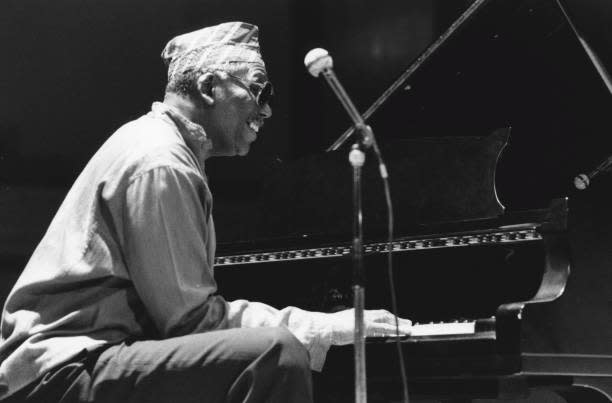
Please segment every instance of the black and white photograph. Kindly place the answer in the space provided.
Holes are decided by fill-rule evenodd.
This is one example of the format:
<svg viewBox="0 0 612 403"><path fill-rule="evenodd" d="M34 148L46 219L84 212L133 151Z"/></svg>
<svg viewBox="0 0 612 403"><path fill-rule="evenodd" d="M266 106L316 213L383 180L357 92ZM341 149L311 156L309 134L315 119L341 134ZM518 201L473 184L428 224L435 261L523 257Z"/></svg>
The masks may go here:
<svg viewBox="0 0 612 403"><path fill-rule="evenodd" d="M599 403L612 403L612 1L606 0L58 0L4 0L0 20L0 402L13 403Z"/></svg>

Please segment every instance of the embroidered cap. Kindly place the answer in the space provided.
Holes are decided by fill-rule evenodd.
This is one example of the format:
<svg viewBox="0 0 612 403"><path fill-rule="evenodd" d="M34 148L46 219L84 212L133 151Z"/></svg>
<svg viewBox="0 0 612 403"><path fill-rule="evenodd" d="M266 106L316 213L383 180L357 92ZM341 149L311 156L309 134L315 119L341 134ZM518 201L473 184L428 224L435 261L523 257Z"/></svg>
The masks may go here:
<svg viewBox="0 0 612 403"><path fill-rule="evenodd" d="M265 65L261 56L258 38L258 27L244 22L228 22L214 26L208 27L178 36L169 41L162 52L161 56L168 68L168 81L177 73L191 69L206 67L221 67L225 64L239 62L258 65L265 70Z"/></svg>

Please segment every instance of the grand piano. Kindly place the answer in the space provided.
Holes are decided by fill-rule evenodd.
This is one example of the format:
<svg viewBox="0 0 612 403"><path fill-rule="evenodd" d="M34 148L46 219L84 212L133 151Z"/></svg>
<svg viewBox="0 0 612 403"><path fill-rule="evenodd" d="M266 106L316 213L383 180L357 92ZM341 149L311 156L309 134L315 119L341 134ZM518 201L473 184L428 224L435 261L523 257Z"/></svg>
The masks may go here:
<svg viewBox="0 0 612 403"><path fill-rule="evenodd" d="M572 178L580 164L594 166L594 160L574 158L568 163L567 152L588 155L584 141L557 138L562 124L573 123L584 132L596 132L603 123L612 99L559 3L551 0L491 0L474 2L437 42L433 43L382 98L369 117L389 166L396 224L392 250L400 316L414 320L414 335L401 340L412 398L457 401L528 398L538 389L549 390L568 402L612 402L612 328L609 315L612 277L601 252L594 258L594 245L602 245L612 231L612 217L604 206L610 201L603 184L589 191L590 198L572 188ZM215 269L221 293L228 298L248 298L280 306L294 305L313 310L334 312L351 306L350 216L350 170L341 151L310 155L286 166L265 180L253 236L247 240L219 244ZM375 165L365 167L364 217L366 241L366 308L390 308L385 235L386 213ZM402 395L394 340L367 340L368 391L370 401L399 401ZM323 373L317 376L317 402L352 402L352 347L332 347ZM569 71L560 67L567 58L573 60ZM558 118L560 113L575 114L576 120Z"/></svg>

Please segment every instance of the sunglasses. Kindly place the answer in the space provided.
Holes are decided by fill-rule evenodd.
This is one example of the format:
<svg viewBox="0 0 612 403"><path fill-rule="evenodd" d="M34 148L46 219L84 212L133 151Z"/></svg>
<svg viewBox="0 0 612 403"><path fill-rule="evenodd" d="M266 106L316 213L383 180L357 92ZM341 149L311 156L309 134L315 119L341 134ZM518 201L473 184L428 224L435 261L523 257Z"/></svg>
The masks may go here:
<svg viewBox="0 0 612 403"><path fill-rule="evenodd" d="M228 76L233 78L241 83L244 87L248 89L255 99L260 108L263 108L267 103L269 106L275 92L274 91L271 82L267 81L262 84L254 82L249 83L241 78L226 72Z"/></svg>

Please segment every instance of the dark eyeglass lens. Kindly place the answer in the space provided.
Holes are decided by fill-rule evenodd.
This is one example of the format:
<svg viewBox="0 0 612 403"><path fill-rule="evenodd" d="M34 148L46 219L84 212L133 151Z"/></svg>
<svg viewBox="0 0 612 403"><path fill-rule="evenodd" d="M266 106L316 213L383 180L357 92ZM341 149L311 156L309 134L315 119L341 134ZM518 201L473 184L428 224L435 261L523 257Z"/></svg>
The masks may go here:
<svg viewBox="0 0 612 403"><path fill-rule="evenodd" d="M270 103L273 95L273 88L271 83L270 82L266 82L257 95L257 103L262 107L265 105Z"/></svg>

